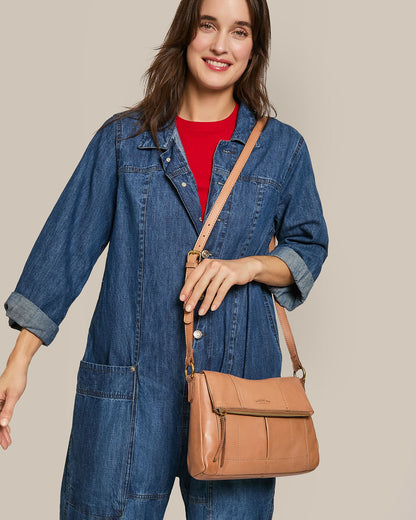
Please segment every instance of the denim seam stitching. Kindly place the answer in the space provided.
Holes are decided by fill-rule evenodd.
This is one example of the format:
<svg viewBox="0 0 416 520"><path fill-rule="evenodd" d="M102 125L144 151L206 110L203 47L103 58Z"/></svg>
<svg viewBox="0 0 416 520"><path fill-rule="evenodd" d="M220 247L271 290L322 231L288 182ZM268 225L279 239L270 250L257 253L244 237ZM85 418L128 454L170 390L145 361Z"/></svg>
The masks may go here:
<svg viewBox="0 0 416 520"><path fill-rule="evenodd" d="M262 204L263 200L263 191L261 186L259 186L257 192L257 196L255 204L255 208L249 232L248 232L246 240L240 253L242 257L250 242L251 238L253 234L253 230L255 229L258 218Z"/></svg>
<svg viewBox="0 0 416 520"><path fill-rule="evenodd" d="M275 338L280 351L280 363L282 363L282 355L280 343L279 332L274 312L272 315L270 304L274 307L275 307L273 299L273 295L271 295L269 291L268 295L267 293L263 293L263 295L266 307L266 312L270 322L272 326L273 334ZM268 299L269 295L272 299L272 303L271 301L270 303Z"/></svg>
<svg viewBox="0 0 416 520"><path fill-rule="evenodd" d="M127 506L128 491L131 479L132 468L133 464L132 465L134 451L135 441L135 436L137 412L137 387L138 389L137 380L137 370L134 374L133 387L133 401L131 405L130 422L130 435L127 453L127 457L126 468L125 472L122 499L123 500L122 515L124 515L125 510Z"/></svg>
<svg viewBox="0 0 416 520"><path fill-rule="evenodd" d="M134 363L137 364L138 363L139 351L140 347L139 343L140 337L141 325L142 311L143 297L144 259L144 246L146 238L145 224L146 220L147 204L149 194L150 184L150 175L148 175L146 196L145 198L145 202L139 216L139 228L143 228L142 236L141 245L140 243L141 251L140 264L138 270L139 277L140 283L138 291L139 293L137 297L137 310L135 319L136 323L135 348L135 354ZM140 222L141 218L144 222Z"/></svg>
<svg viewBox="0 0 416 520"><path fill-rule="evenodd" d="M130 375L131 373L131 365L128 366L124 368L120 368L114 365L113 366L109 365L105 367L101 368L97 366L90 366L86 365L87 361L83 360L82 361L81 370L91 370L96 372L100 372L108 374L110 374L114 373L119 374Z"/></svg>
<svg viewBox="0 0 416 520"><path fill-rule="evenodd" d="M302 147L304 143L304 139L303 136L300 136L295 150L292 156L290 163L282 180L282 189L286 182L287 176L288 178L289 173L293 166L298 156L299 158L299 152Z"/></svg>
<svg viewBox="0 0 416 520"><path fill-rule="evenodd" d="M114 392L102 392L89 390L81 388L77 388L76 392L80 395L88 396L93 397L101 397L110 399L121 400L129 400L129 401L133 399L133 395L131 394L125 394Z"/></svg>
<svg viewBox="0 0 416 520"><path fill-rule="evenodd" d="M115 137L116 157L116 168L118 172L119 170L119 165L120 147L121 127L121 122L119 118L116 122L116 133Z"/></svg>
<svg viewBox="0 0 416 520"><path fill-rule="evenodd" d="M236 337L237 324L238 308L237 300L238 300L237 292L235 291L234 293L233 306L231 327L228 346L228 353L225 370L230 373L233 365L234 349L234 345Z"/></svg>
<svg viewBox="0 0 416 520"><path fill-rule="evenodd" d="M89 516L95 517L99 520L104 519L114 520L116 517L113 515L104 515L91 513L87 513L84 511L80 509L67 498L66 499L66 503L72 507L72 508L81 513L84 515L86 514Z"/></svg>
<svg viewBox="0 0 416 520"><path fill-rule="evenodd" d="M164 499L169 498L170 495L167 493L157 493L155 494L129 494L128 493L127 498L132 499Z"/></svg>
<svg viewBox="0 0 416 520"><path fill-rule="evenodd" d="M129 173L142 173L140 174L150 173L156 171L161 171L159 165L155 165L149 166L145 168L141 168L136 166L124 165L119 168L120 174Z"/></svg>

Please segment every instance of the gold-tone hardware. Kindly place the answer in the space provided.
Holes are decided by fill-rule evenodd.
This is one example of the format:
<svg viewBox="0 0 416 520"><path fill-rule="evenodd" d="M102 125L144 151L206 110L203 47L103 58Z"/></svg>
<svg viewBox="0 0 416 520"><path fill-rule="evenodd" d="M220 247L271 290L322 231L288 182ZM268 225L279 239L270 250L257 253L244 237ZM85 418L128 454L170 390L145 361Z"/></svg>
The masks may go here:
<svg viewBox="0 0 416 520"><path fill-rule="evenodd" d="M133 373L135 371L135 367L133 366L131 366L130 369Z"/></svg>
<svg viewBox="0 0 416 520"><path fill-rule="evenodd" d="M194 367L194 363L191 362L190 364L185 366L185 374L186 378L189 374L188 373L188 369L190 365L191 367L191 376L193 379L194 375L194 371L195 373Z"/></svg>
<svg viewBox="0 0 416 520"><path fill-rule="evenodd" d="M213 462L216 462L218 454L221 453L220 463L220 467L222 467L224 463L225 438L226 436L226 426L225 424L226 420L225 413L220 414L221 435L219 444L216 452L213 459Z"/></svg>
<svg viewBox="0 0 416 520"><path fill-rule="evenodd" d="M240 415L262 416L279 417L306 417L310 415L308 412L300 412L295 414L290 412L283 412L285 411L275 413L265 410L258 410L254 411L237 409L231 409L215 408L213 411L219 415L233 414Z"/></svg>
<svg viewBox="0 0 416 520"><path fill-rule="evenodd" d="M197 250L190 250L187 254L187 263L189 260L189 255L192 254L197 254L198 256L198 262L200 262L201 258L201 256L202 252Z"/></svg>
<svg viewBox="0 0 416 520"><path fill-rule="evenodd" d="M219 408L217 408L214 410L218 415L222 415L222 416L227 414L227 411L223 409Z"/></svg>
<svg viewBox="0 0 416 520"><path fill-rule="evenodd" d="M295 371L294 369L293 374L293 375L297 377L296 374L298 371L298 370L302 370L302 377L299 377L299 379L300 379L304 382L305 382L306 372L303 366L301 365L299 369Z"/></svg>

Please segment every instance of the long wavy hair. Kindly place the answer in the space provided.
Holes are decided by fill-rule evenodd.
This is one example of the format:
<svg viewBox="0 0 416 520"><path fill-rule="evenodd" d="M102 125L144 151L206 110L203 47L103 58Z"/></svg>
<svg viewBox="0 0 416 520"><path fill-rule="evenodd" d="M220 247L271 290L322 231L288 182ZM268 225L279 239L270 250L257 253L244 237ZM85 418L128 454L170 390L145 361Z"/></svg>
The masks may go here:
<svg viewBox="0 0 416 520"><path fill-rule="evenodd" d="M186 58L187 45L195 38L200 22L202 0L181 0L169 29L162 44L154 49L158 51L150 66L142 78L145 84L145 94L143 99L135 105L120 113L109 121L103 124L99 130L104 127L112 121L134 115L138 120L134 129L140 126L139 130L128 138L134 137L145 131L150 131L159 150L159 143L157 137L157 131L171 124L179 110L185 87L188 68ZM244 102L255 115L257 120L264 115L270 115L272 110L277 115L274 106L270 103L266 88L266 75L269 62L269 54L271 38L271 26L267 0L246 0L251 18L253 43L252 56L245 71L234 85L233 97L239 103Z"/></svg>

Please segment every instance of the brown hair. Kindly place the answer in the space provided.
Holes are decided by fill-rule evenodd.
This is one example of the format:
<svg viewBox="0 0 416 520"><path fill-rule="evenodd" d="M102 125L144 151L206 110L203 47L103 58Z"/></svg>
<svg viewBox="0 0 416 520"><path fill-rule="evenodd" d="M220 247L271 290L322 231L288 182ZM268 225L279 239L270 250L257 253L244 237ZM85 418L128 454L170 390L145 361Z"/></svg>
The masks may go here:
<svg viewBox="0 0 416 520"><path fill-rule="evenodd" d="M139 117L136 126L140 124L140 129L134 134L128 137L134 137L146 130L150 130L158 148L157 131L169 125L177 115L184 90L188 67L186 60L186 48L196 35L200 20L202 0L181 0L169 29L161 46L155 48L158 52L149 68L143 76L146 86L144 98L134 106L112 118L111 121L133 115ZM266 71L269 61L269 54L271 35L271 26L267 0L246 0L251 17L253 45L252 56L245 71L235 84L233 95L237 102L244 102L254 113L257 120L264 115L270 115L270 110L276 111L268 98L266 87ZM104 124L101 128L107 125L110 121Z"/></svg>

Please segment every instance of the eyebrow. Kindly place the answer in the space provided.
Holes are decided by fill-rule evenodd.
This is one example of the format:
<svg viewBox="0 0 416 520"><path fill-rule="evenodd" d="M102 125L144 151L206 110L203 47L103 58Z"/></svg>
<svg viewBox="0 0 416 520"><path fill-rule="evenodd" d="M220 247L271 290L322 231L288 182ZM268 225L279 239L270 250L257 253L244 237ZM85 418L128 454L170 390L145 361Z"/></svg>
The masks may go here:
<svg viewBox="0 0 416 520"><path fill-rule="evenodd" d="M236 21L235 20L234 25L244 26L247 27L251 29L251 25L249 22L245 21ZM217 19L214 17L210 15L202 15L201 18L201 20L207 20L217 22Z"/></svg>

